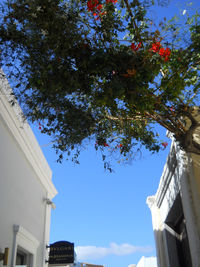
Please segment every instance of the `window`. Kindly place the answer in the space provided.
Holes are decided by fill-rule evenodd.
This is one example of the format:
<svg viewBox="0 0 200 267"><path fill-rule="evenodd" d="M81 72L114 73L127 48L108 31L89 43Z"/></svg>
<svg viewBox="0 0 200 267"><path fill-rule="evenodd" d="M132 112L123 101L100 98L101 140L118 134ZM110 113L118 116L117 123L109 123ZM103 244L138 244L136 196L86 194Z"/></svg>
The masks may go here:
<svg viewBox="0 0 200 267"><path fill-rule="evenodd" d="M186 222L184 216L180 194L178 194L175 200L173 205L170 210L165 223L167 246L169 257L170 266L183 267L192 267L192 264L189 244L187 232L186 227Z"/></svg>
<svg viewBox="0 0 200 267"><path fill-rule="evenodd" d="M25 266L26 262L26 254L22 253L21 254L18 250L16 257L16 266L23 266L21 265Z"/></svg>
<svg viewBox="0 0 200 267"><path fill-rule="evenodd" d="M18 267L32 267L33 259L33 255L27 252L23 249L19 247L17 248L16 261L15 266Z"/></svg>
<svg viewBox="0 0 200 267"><path fill-rule="evenodd" d="M37 249L39 245L39 241L28 231L21 226L19 225L14 225L14 240L12 258L11 263L11 267L36 267L36 261Z"/></svg>

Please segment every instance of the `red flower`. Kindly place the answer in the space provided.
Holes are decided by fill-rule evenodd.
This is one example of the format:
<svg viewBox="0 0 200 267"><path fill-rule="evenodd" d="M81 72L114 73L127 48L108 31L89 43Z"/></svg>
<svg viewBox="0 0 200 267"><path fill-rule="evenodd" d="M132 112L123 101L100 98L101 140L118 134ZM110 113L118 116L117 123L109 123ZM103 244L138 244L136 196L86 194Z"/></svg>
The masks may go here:
<svg viewBox="0 0 200 267"><path fill-rule="evenodd" d="M162 57L166 56L165 55L165 49L163 48L162 47L159 51L159 55Z"/></svg>
<svg viewBox="0 0 200 267"><path fill-rule="evenodd" d="M149 49L155 53L159 51L161 47L161 46L160 42L155 42L157 43L153 43L151 48Z"/></svg>
<svg viewBox="0 0 200 267"><path fill-rule="evenodd" d="M165 55L166 55L170 56L171 52L170 48L167 47L165 50Z"/></svg>
<svg viewBox="0 0 200 267"><path fill-rule="evenodd" d="M42 128L42 126L40 122L39 123L39 130L43 129Z"/></svg>
<svg viewBox="0 0 200 267"><path fill-rule="evenodd" d="M100 11L102 10L103 6L104 5L100 4L97 6L97 10Z"/></svg>
<svg viewBox="0 0 200 267"><path fill-rule="evenodd" d="M106 143L102 144L105 146L103 147L108 147L110 146Z"/></svg>
<svg viewBox="0 0 200 267"><path fill-rule="evenodd" d="M117 147L120 148L124 146L122 144L118 144Z"/></svg>
<svg viewBox="0 0 200 267"><path fill-rule="evenodd" d="M141 46L141 41L140 43L136 45L133 43L131 44L131 48L133 51L137 51Z"/></svg>
<svg viewBox="0 0 200 267"><path fill-rule="evenodd" d="M170 56L171 52L169 48L163 49L165 48L161 48L159 52L159 55L164 58L165 61L168 61Z"/></svg>
<svg viewBox="0 0 200 267"><path fill-rule="evenodd" d="M101 12L103 8L103 5L101 4L99 4L99 0L88 0L87 4L88 10L89 11L91 11L92 12L94 17L95 17L95 20L97 20L101 19L102 16L106 14L106 12Z"/></svg>
<svg viewBox="0 0 200 267"><path fill-rule="evenodd" d="M136 51L136 46L133 42L131 45L131 49L134 51Z"/></svg>
<svg viewBox="0 0 200 267"><path fill-rule="evenodd" d="M106 0L106 4L112 3L115 4L117 3L117 0Z"/></svg>
<svg viewBox="0 0 200 267"><path fill-rule="evenodd" d="M169 145L168 144L167 142L162 142L164 143L161 143L164 148L165 148Z"/></svg>
<svg viewBox="0 0 200 267"><path fill-rule="evenodd" d="M106 15L108 13L106 11L101 13L100 12L100 16Z"/></svg>
<svg viewBox="0 0 200 267"><path fill-rule="evenodd" d="M88 0L87 4L88 10L88 11L92 11L92 13L94 9L99 3L99 1L97 0Z"/></svg>
<svg viewBox="0 0 200 267"><path fill-rule="evenodd" d="M171 52L169 48L166 48L165 53L165 61L168 61L170 56Z"/></svg>
<svg viewBox="0 0 200 267"><path fill-rule="evenodd" d="M123 146L124 145L120 144L116 146L119 148L122 148Z"/></svg>
<svg viewBox="0 0 200 267"><path fill-rule="evenodd" d="M165 60L165 62L169 61L169 57L167 55L164 60Z"/></svg>

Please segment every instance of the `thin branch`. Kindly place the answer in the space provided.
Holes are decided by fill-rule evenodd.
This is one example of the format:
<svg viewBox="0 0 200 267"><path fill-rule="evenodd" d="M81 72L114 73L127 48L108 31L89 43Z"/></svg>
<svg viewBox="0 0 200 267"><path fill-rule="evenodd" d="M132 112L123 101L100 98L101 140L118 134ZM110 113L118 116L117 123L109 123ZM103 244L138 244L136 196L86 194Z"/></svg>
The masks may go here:
<svg viewBox="0 0 200 267"><path fill-rule="evenodd" d="M187 102L186 106L188 109L189 105L197 95L199 92L199 90L197 90L192 96L188 102Z"/></svg>
<svg viewBox="0 0 200 267"><path fill-rule="evenodd" d="M164 79L166 76L162 69L160 69L160 70L161 73Z"/></svg>
<svg viewBox="0 0 200 267"><path fill-rule="evenodd" d="M107 113L106 116L108 119L116 121L123 121L128 120L135 121L133 120L138 121L146 121L147 118L149 118L149 115L138 115L131 117L116 117L112 116Z"/></svg>
<svg viewBox="0 0 200 267"><path fill-rule="evenodd" d="M138 28L133 14L128 2L128 0L124 0L125 3L131 17L131 19L135 28L137 37L138 37L140 42L141 42L142 46L144 47L142 39L139 33L139 29Z"/></svg>
<svg viewBox="0 0 200 267"><path fill-rule="evenodd" d="M167 124L162 118L160 115L156 114L152 115L154 114L150 115L152 119L168 130L173 133L174 133L178 132L176 130L176 128L172 127L172 125Z"/></svg>

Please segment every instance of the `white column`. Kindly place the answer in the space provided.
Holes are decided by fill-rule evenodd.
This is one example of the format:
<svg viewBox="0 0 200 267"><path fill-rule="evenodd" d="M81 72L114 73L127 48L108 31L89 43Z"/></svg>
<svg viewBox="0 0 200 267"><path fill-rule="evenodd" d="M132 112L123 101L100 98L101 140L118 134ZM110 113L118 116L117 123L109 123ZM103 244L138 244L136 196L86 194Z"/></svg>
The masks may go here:
<svg viewBox="0 0 200 267"><path fill-rule="evenodd" d="M200 243L198 227L195 215L195 209L193 201L193 197L194 197L193 193L191 189L190 179L194 179L193 174L193 166L191 158L182 151L179 151L178 156L179 172L180 170L179 176L180 174L180 194L181 194L183 210L186 222L186 226L188 237L193 267L199 267L200 265Z"/></svg>
<svg viewBox="0 0 200 267"><path fill-rule="evenodd" d="M151 196L147 198L147 204L149 207L151 211L152 217L152 223L153 227L154 235L156 246L157 257L157 261L158 267L168 267L166 261L166 247L164 243L164 235L163 237L164 226L161 220L160 211L160 210L156 204L156 198L155 196Z"/></svg>

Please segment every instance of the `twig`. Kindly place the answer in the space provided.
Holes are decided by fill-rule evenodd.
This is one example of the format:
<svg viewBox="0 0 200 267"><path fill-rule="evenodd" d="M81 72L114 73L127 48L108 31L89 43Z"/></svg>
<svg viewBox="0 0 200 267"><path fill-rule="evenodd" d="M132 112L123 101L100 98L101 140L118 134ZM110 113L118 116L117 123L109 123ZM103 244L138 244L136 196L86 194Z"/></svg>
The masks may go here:
<svg viewBox="0 0 200 267"><path fill-rule="evenodd" d="M136 32L136 34L138 38L142 45L142 47L144 47L142 39L139 33L139 31L136 23L135 20L134 16L129 5L128 0L124 0L125 3L131 17L131 19L135 28Z"/></svg>

